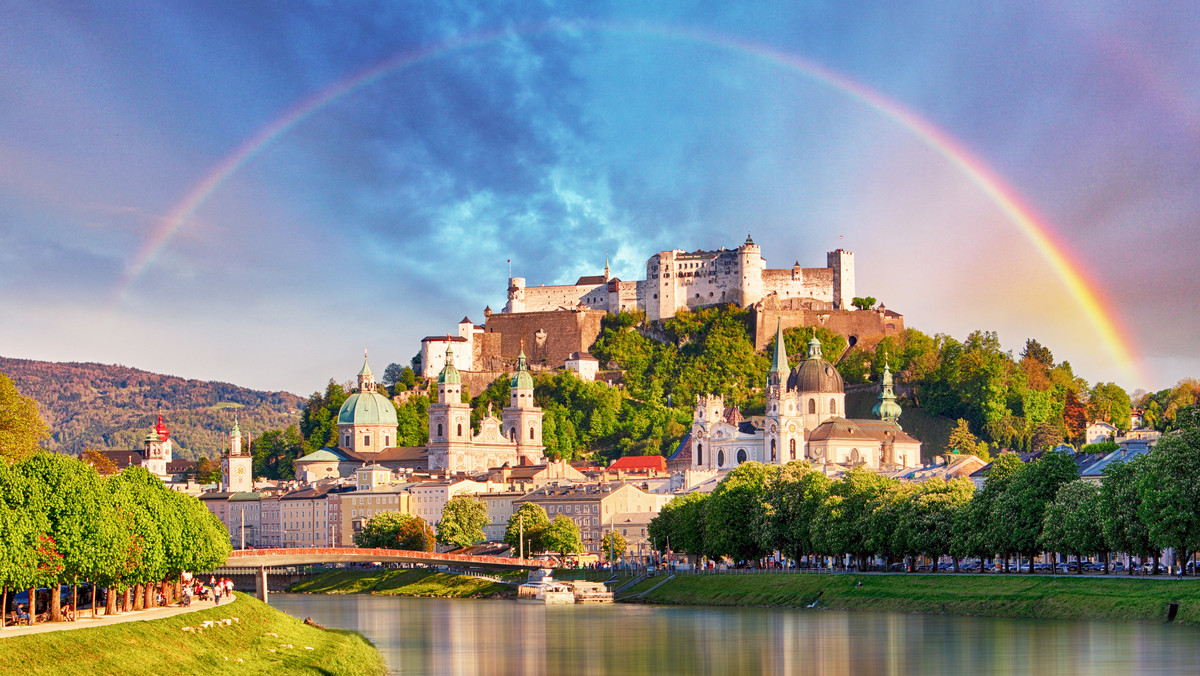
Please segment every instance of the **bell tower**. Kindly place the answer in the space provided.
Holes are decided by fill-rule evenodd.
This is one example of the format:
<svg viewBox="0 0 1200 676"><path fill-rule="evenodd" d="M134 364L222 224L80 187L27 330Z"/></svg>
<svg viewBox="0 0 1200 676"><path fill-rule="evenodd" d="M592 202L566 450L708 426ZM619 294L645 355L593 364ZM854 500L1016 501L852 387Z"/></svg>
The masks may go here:
<svg viewBox="0 0 1200 676"><path fill-rule="evenodd" d="M250 492L253 488L252 465L252 456L242 449L242 437L236 415L234 425L230 433L228 450L223 459L222 468L222 491L229 492Z"/></svg>
<svg viewBox="0 0 1200 676"><path fill-rule="evenodd" d="M525 353L522 349L518 357L517 370L510 383L510 405L502 410L502 431L508 439L516 444L519 456L526 458L531 464L541 464L545 463L544 448L542 441L542 426L543 410L534 404L534 382L528 371Z"/></svg>
<svg viewBox="0 0 1200 676"><path fill-rule="evenodd" d="M167 478L167 465L172 461L172 443L169 436L169 431L163 421L163 416L159 412L153 432L149 433L145 439L144 465L148 471L160 477Z"/></svg>

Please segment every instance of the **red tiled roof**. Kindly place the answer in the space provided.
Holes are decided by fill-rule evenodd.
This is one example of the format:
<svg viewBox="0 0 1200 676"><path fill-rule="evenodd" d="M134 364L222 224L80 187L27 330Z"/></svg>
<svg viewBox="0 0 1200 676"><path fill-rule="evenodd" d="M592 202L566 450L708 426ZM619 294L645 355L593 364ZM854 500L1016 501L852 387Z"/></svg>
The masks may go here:
<svg viewBox="0 0 1200 676"><path fill-rule="evenodd" d="M660 455L654 455L650 456L627 456L619 458L608 467L609 470L634 471L640 472L653 470L666 473L667 469L666 459Z"/></svg>

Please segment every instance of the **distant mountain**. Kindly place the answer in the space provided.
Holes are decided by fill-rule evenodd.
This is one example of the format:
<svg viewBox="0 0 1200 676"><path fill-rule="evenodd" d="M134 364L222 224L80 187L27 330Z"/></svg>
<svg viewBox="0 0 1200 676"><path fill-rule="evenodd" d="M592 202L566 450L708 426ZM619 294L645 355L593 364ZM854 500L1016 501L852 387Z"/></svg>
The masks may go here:
<svg viewBox="0 0 1200 676"><path fill-rule="evenodd" d="M174 442L176 458L216 457L226 447L235 412L243 432L256 435L263 430L281 429L298 422L305 399L287 392L261 392L222 382L191 380L121 366L90 363L56 363L0 357L0 370L14 381L19 392L39 402L42 415L53 432L48 448L57 452L76 454L85 449L140 449L160 410Z"/></svg>

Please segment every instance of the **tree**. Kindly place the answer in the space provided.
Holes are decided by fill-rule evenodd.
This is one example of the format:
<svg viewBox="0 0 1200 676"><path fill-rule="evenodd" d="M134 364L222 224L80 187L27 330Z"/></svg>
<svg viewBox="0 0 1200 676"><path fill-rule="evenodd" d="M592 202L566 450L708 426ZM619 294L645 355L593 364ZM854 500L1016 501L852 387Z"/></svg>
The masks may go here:
<svg viewBox="0 0 1200 676"><path fill-rule="evenodd" d="M556 516L546 529L543 538L544 545L547 551L557 552L563 557L584 551L579 527L575 522L565 515L561 514Z"/></svg>
<svg viewBox="0 0 1200 676"><path fill-rule="evenodd" d="M1141 502L1139 514L1148 527L1150 539L1158 549L1174 547L1177 564L1182 566L1192 553L1200 549L1200 487L1200 421L1193 415L1184 420L1178 432L1165 435L1159 440L1148 460L1138 493Z"/></svg>
<svg viewBox="0 0 1200 676"><path fill-rule="evenodd" d="M1082 558L1085 553L1103 552L1107 549L1103 535L1103 524L1100 511L1100 499L1099 488L1090 482L1078 479L1061 485L1053 502L1045 507L1042 539L1043 545L1051 551L1074 554L1079 565L1077 573L1083 572Z"/></svg>
<svg viewBox="0 0 1200 676"><path fill-rule="evenodd" d="M975 454L978 443L977 437L971 433L968 422L964 418L959 418L954 429L951 431L947 446L950 449L957 450L959 453L971 455Z"/></svg>
<svg viewBox="0 0 1200 676"><path fill-rule="evenodd" d="M504 542L510 546L515 553L528 555L546 550L544 539L546 530L550 526L550 521L544 508L534 503L524 501L508 520L504 537ZM521 538L523 532L523 547Z"/></svg>
<svg viewBox="0 0 1200 676"><path fill-rule="evenodd" d="M467 547L485 540L484 528L488 523L487 506L482 500L466 494L454 495L444 506L441 517L437 527L438 541L444 544L459 547Z"/></svg>
<svg viewBox="0 0 1200 676"><path fill-rule="evenodd" d="M709 553L715 556L728 556L737 561L754 561L769 552L755 536L755 522L761 518L756 515L762 507L767 482L778 472L776 468L756 462L746 462L736 467L725 476L709 496L705 509L705 546Z"/></svg>
<svg viewBox="0 0 1200 676"><path fill-rule="evenodd" d="M899 528L905 535L906 544L911 552L928 556L935 561L942 555L951 552L957 515L972 498L974 491L973 483L963 476L949 480L931 479L920 484L915 491L908 496L908 509L904 511Z"/></svg>
<svg viewBox="0 0 1200 676"><path fill-rule="evenodd" d="M692 492L672 498L648 524L647 531L649 537L659 551L682 552L695 558L705 555L707 551L704 540L705 528L705 508L709 494L697 492Z"/></svg>
<svg viewBox="0 0 1200 676"><path fill-rule="evenodd" d="M874 307L877 301L875 297L854 297L851 302L854 307L860 310L866 310Z"/></svg>
<svg viewBox="0 0 1200 676"><path fill-rule="evenodd" d="M205 484L212 483L220 483L222 479L222 469L220 463L205 457L197 459L194 471L196 479L199 483Z"/></svg>
<svg viewBox="0 0 1200 676"><path fill-rule="evenodd" d="M411 372L411 368L407 367L401 365L397 363L391 363L385 368L380 382L386 387L393 390L397 384L401 382L404 376L404 372L406 368Z"/></svg>
<svg viewBox="0 0 1200 676"><path fill-rule="evenodd" d="M856 467L843 475L840 481L834 482L813 526L815 548L821 553L836 555L850 554L860 559L860 563L869 555L874 553L872 518L876 508L888 500L897 488L897 482L860 467Z"/></svg>
<svg viewBox="0 0 1200 676"><path fill-rule="evenodd" d="M1100 499L1103 533L1109 549L1140 557L1154 554L1155 548L1150 539L1148 527L1141 517L1141 504L1140 489L1143 484L1149 458L1143 454L1130 461L1110 462L1102 471L1103 478L1100 489ZM1128 573L1134 573L1131 565Z"/></svg>
<svg viewBox="0 0 1200 676"><path fill-rule="evenodd" d="M422 519L413 515L390 511L384 511L375 514L354 537L355 546L362 548L400 549L418 551L432 551L434 538L431 527Z"/></svg>
<svg viewBox="0 0 1200 676"><path fill-rule="evenodd" d="M1035 461L1024 465L1014 473L1005 491L998 499L993 517L993 529L1003 534L998 540L1008 545L1002 551L1027 554L1032 561L1043 541L1042 533L1046 506L1052 502L1060 487L1077 479L1077 470L1073 457L1066 452L1048 451Z"/></svg>
<svg viewBox="0 0 1200 676"><path fill-rule="evenodd" d="M1093 421L1102 421L1109 422L1123 432L1128 430L1131 422L1131 399L1124 389L1114 383L1108 383L1097 383L1091 390L1087 406L1089 415Z"/></svg>
<svg viewBox="0 0 1200 676"><path fill-rule="evenodd" d="M621 557L625 553L627 546L626 539L619 533L614 530L611 530L604 533L601 544L602 549L601 554L606 560L611 561Z"/></svg>
<svg viewBox="0 0 1200 676"><path fill-rule="evenodd" d="M816 551L810 526L828 495L832 481L822 473L814 471L806 461L792 461L783 466L766 484L762 503L763 508L758 511L754 529L761 548L767 551L778 550L796 561L803 555Z"/></svg>
<svg viewBox="0 0 1200 676"><path fill-rule="evenodd" d="M40 442L49 436L48 428L40 416L37 402L20 394L12 381L4 374L0 372L0 458L12 462L19 461L29 457L38 451Z"/></svg>
<svg viewBox="0 0 1200 676"><path fill-rule="evenodd" d="M117 473L119 470L116 464L107 456L99 451L92 449L86 449L81 456L81 460L96 469L101 476L108 476Z"/></svg>

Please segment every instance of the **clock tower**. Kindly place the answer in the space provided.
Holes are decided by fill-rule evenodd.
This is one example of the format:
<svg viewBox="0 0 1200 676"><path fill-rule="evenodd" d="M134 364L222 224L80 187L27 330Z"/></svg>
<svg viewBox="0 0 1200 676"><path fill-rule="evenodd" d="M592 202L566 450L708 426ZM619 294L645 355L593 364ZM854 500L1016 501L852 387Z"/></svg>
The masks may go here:
<svg viewBox="0 0 1200 676"><path fill-rule="evenodd" d="M241 435L236 416L234 426L230 433L229 449L222 462L222 490L226 492L248 492L253 490L252 465L252 456L247 453L243 452Z"/></svg>

